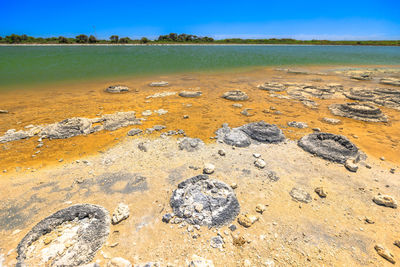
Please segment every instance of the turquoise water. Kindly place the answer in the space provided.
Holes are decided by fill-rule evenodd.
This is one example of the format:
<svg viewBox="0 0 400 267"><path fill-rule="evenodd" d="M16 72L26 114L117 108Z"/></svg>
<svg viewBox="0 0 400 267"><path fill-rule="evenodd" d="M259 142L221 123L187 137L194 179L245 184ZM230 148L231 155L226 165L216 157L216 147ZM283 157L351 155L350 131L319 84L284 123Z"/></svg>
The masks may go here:
<svg viewBox="0 0 400 267"><path fill-rule="evenodd" d="M72 80L114 77L118 76L164 74L183 72L225 70L225 69L258 66L308 65L342 65L346 64L373 65L400 65L400 47L348 46L253 46L249 45L231 46L202 46L197 46L0 46L0 87L20 85Z"/></svg>

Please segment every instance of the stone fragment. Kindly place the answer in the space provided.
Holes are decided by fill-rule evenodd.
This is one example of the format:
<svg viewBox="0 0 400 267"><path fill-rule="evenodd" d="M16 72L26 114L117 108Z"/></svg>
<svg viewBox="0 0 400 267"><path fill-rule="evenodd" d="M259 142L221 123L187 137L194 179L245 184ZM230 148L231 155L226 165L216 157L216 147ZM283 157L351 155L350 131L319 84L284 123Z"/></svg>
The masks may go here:
<svg viewBox="0 0 400 267"><path fill-rule="evenodd" d="M188 260L187 262L187 266L190 267L214 267L213 261L212 260L208 260L196 255L193 255L190 262Z"/></svg>
<svg viewBox="0 0 400 267"><path fill-rule="evenodd" d="M261 169L265 167L266 165L266 163L263 159L259 158L254 162L254 164L256 167Z"/></svg>
<svg viewBox="0 0 400 267"><path fill-rule="evenodd" d="M170 222L173 217L173 214L169 213L167 213L163 215L162 220L163 222L168 223Z"/></svg>
<svg viewBox="0 0 400 267"><path fill-rule="evenodd" d="M341 120L333 118L324 117L322 120L324 122L329 124L336 125L341 123Z"/></svg>
<svg viewBox="0 0 400 267"><path fill-rule="evenodd" d="M6 110L0 110L0 114L5 114L10 113Z"/></svg>
<svg viewBox="0 0 400 267"><path fill-rule="evenodd" d="M214 172L215 168L215 166L214 165L210 163L206 163L204 166L203 171L204 174L212 174Z"/></svg>
<svg viewBox="0 0 400 267"><path fill-rule="evenodd" d="M134 128L130 130L127 134L129 136L134 136L142 133L143 132L142 130L137 128Z"/></svg>
<svg viewBox="0 0 400 267"><path fill-rule="evenodd" d="M112 222L113 224L117 224L123 220L127 219L128 218L130 213L129 208L129 206L123 203L119 203L117 207L114 211L112 218Z"/></svg>
<svg viewBox="0 0 400 267"><path fill-rule="evenodd" d="M352 172L357 172L358 168L358 165L356 164L354 159L350 158L346 160L345 165L346 169Z"/></svg>
<svg viewBox="0 0 400 267"><path fill-rule="evenodd" d="M119 257L114 257L107 263L107 267L132 267L132 266L131 262L123 258Z"/></svg>
<svg viewBox="0 0 400 267"><path fill-rule="evenodd" d="M163 87L168 86L169 83L165 81L158 81L156 82L151 82L149 85L149 86L154 87Z"/></svg>
<svg viewBox="0 0 400 267"><path fill-rule="evenodd" d="M110 86L105 89L106 92L111 93L122 93L130 91L129 87L121 85L112 85L114 86Z"/></svg>
<svg viewBox="0 0 400 267"><path fill-rule="evenodd" d="M310 194L302 189L296 188L291 188L293 189L289 193L293 200L300 202L306 203L310 203L312 200L312 198Z"/></svg>
<svg viewBox="0 0 400 267"><path fill-rule="evenodd" d="M218 154L221 156L225 156L226 154L226 153L223 149L219 149L221 150L218 150Z"/></svg>
<svg viewBox="0 0 400 267"><path fill-rule="evenodd" d="M238 216L237 220L239 224L247 228L253 225L259 218L257 216L245 214L242 214Z"/></svg>
<svg viewBox="0 0 400 267"><path fill-rule="evenodd" d="M256 212L261 213L261 214L266 210L266 206L262 204L257 204L256 209L255 207Z"/></svg>
<svg viewBox="0 0 400 267"><path fill-rule="evenodd" d="M179 96L184 97L191 98L198 97L202 95L202 92L200 91L181 91L179 94Z"/></svg>
<svg viewBox="0 0 400 267"><path fill-rule="evenodd" d="M244 101L248 99L249 98L245 92L238 90L232 90L234 91L229 91L224 93L222 96L223 98L234 101Z"/></svg>
<svg viewBox="0 0 400 267"><path fill-rule="evenodd" d="M308 128L308 127L307 123L303 122L290 121L292 122L288 122L287 125L290 127L292 127L301 129Z"/></svg>
<svg viewBox="0 0 400 267"><path fill-rule="evenodd" d="M374 246L374 248L378 254L379 255L383 258L390 262L390 263L394 264L397 262L394 259L394 257L389 250L388 250L381 245L378 244Z"/></svg>
<svg viewBox="0 0 400 267"><path fill-rule="evenodd" d="M395 240L394 243L394 245L400 248L400 240Z"/></svg>
<svg viewBox="0 0 400 267"><path fill-rule="evenodd" d="M387 195L376 195L375 197L374 195L373 202L374 202L378 205L379 205L396 209L397 207L397 203L395 199L391 196Z"/></svg>
<svg viewBox="0 0 400 267"><path fill-rule="evenodd" d="M212 237L210 241L210 246L214 248L222 248L224 243L224 242L221 236L217 235L219 236Z"/></svg>
<svg viewBox="0 0 400 267"><path fill-rule="evenodd" d="M327 196L327 192L325 191L323 187L318 187L316 188L315 189L315 193L317 193L319 197L324 198L328 197Z"/></svg>

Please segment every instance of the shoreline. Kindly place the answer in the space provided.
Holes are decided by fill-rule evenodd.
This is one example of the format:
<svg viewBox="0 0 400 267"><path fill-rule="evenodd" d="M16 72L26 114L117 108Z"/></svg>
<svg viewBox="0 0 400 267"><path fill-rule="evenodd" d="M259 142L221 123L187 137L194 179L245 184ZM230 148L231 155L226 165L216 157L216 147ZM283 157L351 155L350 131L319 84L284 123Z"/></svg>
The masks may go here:
<svg viewBox="0 0 400 267"><path fill-rule="evenodd" d="M76 44L78 43L70 44L43 44L37 43L39 44L0 44L0 46L344 46L367 47L400 47L400 45L383 45L385 44L380 45L378 44L374 45L368 44L369 45L345 44L287 44L250 44L242 43L244 44L236 43L219 43L221 44L215 43L214 44L208 43L174 43L168 44L170 43L148 44Z"/></svg>

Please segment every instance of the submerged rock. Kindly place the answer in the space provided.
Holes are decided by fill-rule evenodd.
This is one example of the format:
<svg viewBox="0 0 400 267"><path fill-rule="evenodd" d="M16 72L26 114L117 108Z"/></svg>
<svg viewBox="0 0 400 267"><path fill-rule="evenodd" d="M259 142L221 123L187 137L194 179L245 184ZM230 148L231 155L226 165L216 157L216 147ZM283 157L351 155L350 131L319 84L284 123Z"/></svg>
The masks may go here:
<svg viewBox="0 0 400 267"><path fill-rule="evenodd" d="M129 87L121 85L112 85L114 86L110 86L104 90L107 92L110 93L122 93L130 91Z"/></svg>
<svg viewBox="0 0 400 267"><path fill-rule="evenodd" d="M344 136L327 133L317 132L305 136L301 138L298 142L298 144L301 148L310 153L318 156L327 160L344 164L348 158L355 158L359 155L359 151L357 147Z"/></svg>
<svg viewBox="0 0 400 267"><path fill-rule="evenodd" d="M333 118L324 117L322 120L323 122L334 125L342 123L341 122L341 120Z"/></svg>
<svg viewBox="0 0 400 267"><path fill-rule="evenodd" d="M150 86L155 87L163 87L168 86L169 83L165 81L159 81L157 82L152 82L148 85Z"/></svg>
<svg viewBox="0 0 400 267"><path fill-rule="evenodd" d="M371 104L363 103L347 103L343 104L333 104L329 106L330 111L335 115L351 118L363 121L372 122L388 122L387 117L382 112L379 108Z"/></svg>
<svg viewBox="0 0 400 267"><path fill-rule="evenodd" d="M256 87L262 90L272 91L279 92L285 91L285 89L286 89L284 85L276 82L268 82L259 85Z"/></svg>
<svg viewBox="0 0 400 267"><path fill-rule="evenodd" d="M10 113L6 110L0 110L0 114L5 114Z"/></svg>
<svg viewBox="0 0 400 267"><path fill-rule="evenodd" d="M184 97L192 98L201 96L202 94L202 92L200 91L181 91L179 94L179 96Z"/></svg>
<svg viewBox="0 0 400 267"><path fill-rule="evenodd" d="M137 128L134 128L130 130L127 134L129 136L134 136L142 133L143 131L141 129Z"/></svg>
<svg viewBox="0 0 400 267"><path fill-rule="evenodd" d="M223 98L234 101L244 101L248 99L249 98L247 94L245 92L238 90L233 90L231 91L225 92L222 96Z"/></svg>
<svg viewBox="0 0 400 267"><path fill-rule="evenodd" d="M108 212L102 207L89 204L79 204L60 210L41 221L28 232L18 245L17 250L17 254L18 266L32 265L77 266L90 262L106 240L109 233L110 218Z"/></svg>
<svg viewBox="0 0 400 267"><path fill-rule="evenodd" d="M373 100L376 96L376 94L372 90L356 88L351 88L349 93L344 93L344 95L348 98L352 100L363 101L373 101Z"/></svg>
<svg viewBox="0 0 400 267"><path fill-rule="evenodd" d="M301 129L308 128L308 127L307 123L303 122L290 121L292 122L288 122L287 125L290 127L292 127Z"/></svg>
<svg viewBox="0 0 400 267"><path fill-rule="evenodd" d="M197 175L178 184L178 188L174 191L170 200L170 204L176 217L182 218L188 223L196 225L206 225L210 227L224 225L234 220L239 213L240 209L239 203L233 190L226 184L217 180L211 179L206 175ZM197 208L201 205L201 209Z"/></svg>

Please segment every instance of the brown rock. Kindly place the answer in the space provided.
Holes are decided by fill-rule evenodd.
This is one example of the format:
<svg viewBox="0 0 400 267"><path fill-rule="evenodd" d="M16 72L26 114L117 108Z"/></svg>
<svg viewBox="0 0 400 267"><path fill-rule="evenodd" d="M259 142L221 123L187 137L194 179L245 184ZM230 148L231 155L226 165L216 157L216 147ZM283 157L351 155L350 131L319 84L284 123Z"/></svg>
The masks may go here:
<svg viewBox="0 0 400 267"><path fill-rule="evenodd" d="M237 220L239 224L247 228L251 226L253 224L259 219L257 218L259 217L246 214L245 215L241 214L243 215L239 215Z"/></svg>
<svg viewBox="0 0 400 267"><path fill-rule="evenodd" d="M400 240L396 240L395 242L394 240L394 245L400 248Z"/></svg>
<svg viewBox="0 0 400 267"><path fill-rule="evenodd" d="M386 249L381 245L375 245L375 247L374 247L378 254L379 255L388 261L393 264L395 264L394 256L391 253L391 252Z"/></svg>
<svg viewBox="0 0 400 267"><path fill-rule="evenodd" d="M318 197L325 198L327 197L327 193L324 189L323 187L319 187L315 188L315 193L316 193L320 196Z"/></svg>
<svg viewBox="0 0 400 267"><path fill-rule="evenodd" d="M256 209L255 207L256 212L261 213L261 214L266 210L266 206L262 204L257 204Z"/></svg>
<svg viewBox="0 0 400 267"><path fill-rule="evenodd" d="M373 198L373 202L374 202L378 205L384 206L386 207L397 208L397 204L396 200L392 197L388 195L378 195Z"/></svg>
<svg viewBox="0 0 400 267"><path fill-rule="evenodd" d="M231 234L234 246L240 247L244 245L246 243L246 239L242 236L239 236L235 234Z"/></svg>

